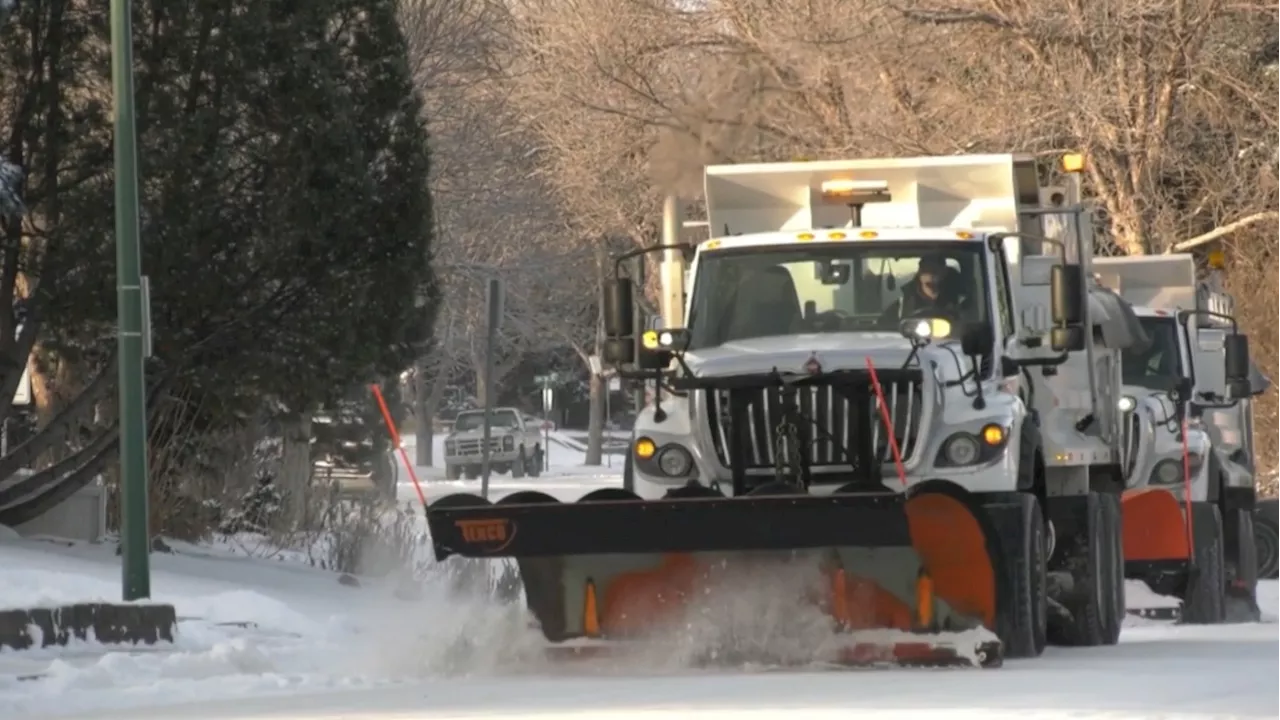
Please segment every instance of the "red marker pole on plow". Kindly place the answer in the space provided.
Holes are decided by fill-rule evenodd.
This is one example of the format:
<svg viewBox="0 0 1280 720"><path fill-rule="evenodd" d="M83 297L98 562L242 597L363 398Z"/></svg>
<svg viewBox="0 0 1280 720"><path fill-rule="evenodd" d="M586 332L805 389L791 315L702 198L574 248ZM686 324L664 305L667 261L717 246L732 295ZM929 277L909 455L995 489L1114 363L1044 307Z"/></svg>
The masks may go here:
<svg viewBox="0 0 1280 720"><path fill-rule="evenodd" d="M372 384L371 389L379 407L392 441L409 473L418 497L425 510L427 503L425 496L417 476L413 463L411 463L403 446L398 432L380 388L377 384Z"/></svg>
<svg viewBox="0 0 1280 720"><path fill-rule="evenodd" d="M907 479L898 444L894 433L894 429L887 405L886 400L873 363L869 356L864 356L866 365L869 371L874 391L876 395L882 421L886 430L887 438L892 454L900 481L904 488L907 486Z"/></svg>

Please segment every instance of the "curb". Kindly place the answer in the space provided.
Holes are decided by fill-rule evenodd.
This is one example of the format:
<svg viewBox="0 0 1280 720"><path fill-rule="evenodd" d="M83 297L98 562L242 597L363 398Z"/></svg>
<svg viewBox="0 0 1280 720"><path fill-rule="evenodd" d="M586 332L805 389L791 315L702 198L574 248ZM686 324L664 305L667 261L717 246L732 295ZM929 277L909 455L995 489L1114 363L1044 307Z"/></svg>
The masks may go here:
<svg viewBox="0 0 1280 720"><path fill-rule="evenodd" d="M104 644L154 644L158 642L172 642L177 622L176 611L172 605L151 604L81 603L49 608L0 610L0 647L16 650L65 645L74 640L91 639Z"/></svg>

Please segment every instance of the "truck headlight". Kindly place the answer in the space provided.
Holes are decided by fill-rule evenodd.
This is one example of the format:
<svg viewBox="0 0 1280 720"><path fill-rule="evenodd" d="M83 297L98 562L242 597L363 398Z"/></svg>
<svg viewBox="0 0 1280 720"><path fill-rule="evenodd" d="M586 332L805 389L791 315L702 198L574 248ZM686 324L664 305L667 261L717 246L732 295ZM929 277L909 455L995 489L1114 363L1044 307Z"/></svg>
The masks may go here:
<svg viewBox="0 0 1280 720"><path fill-rule="evenodd" d="M1180 460L1166 459L1157 464L1152 472L1151 481L1153 484L1164 485L1173 485L1182 483L1184 479Z"/></svg>
<svg viewBox="0 0 1280 720"><path fill-rule="evenodd" d="M980 453L980 447L976 438L967 434L957 434L948 439L943 448L943 454L948 464L956 466L965 466L976 462Z"/></svg>
<svg viewBox="0 0 1280 720"><path fill-rule="evenodd" d="M1136 398L1126 395L1119 398L1117 402L1117 407L1120 412L1130 412L1136 408Z"/></svg>
<svg viewBox="0 0 1280 720"><path fill-rule="evenodd" d="M509 435L503 437L502 444L502 448L506 451L510 451L514 449L514 438Z"/></svg>
<svg viewBox="0 0 1280 720"><path fill-rule="evenodd" d="M1185 479L1181 460L1170 458L1162 461L1152 470L1151 484L1168 485L1182 484ZM1194 478L1200 471L1204 460L1204 456L1193 453L1189 453L1186 458L1190 476Z"/></svg>
<svg viewBox="0 0 1280 720"><path fill-rule="evenodd" d="M1005 428L1000 425L992 423L982 427L978 435L965 432L958 432L952 435L942 444L935 462L938 466L951 467L963 467L985 462L996 456L1006 443L1007 435Z"/></svg>
<svg viewBox="0 0 1280 720"><path fill-rule="evenodd" d="M454 441L450 440L446 440L444 446L446 454L452 454L455 449L455 445Z"/></svg>
<svg viewBox="0 0 1280 720"><path fill-rule="evenodd" d="M665 475L672 477L681 477L689 474L693 467L693 459L688 450L678 445L668 445L661 449L656 458L658 469Z"/></svg>

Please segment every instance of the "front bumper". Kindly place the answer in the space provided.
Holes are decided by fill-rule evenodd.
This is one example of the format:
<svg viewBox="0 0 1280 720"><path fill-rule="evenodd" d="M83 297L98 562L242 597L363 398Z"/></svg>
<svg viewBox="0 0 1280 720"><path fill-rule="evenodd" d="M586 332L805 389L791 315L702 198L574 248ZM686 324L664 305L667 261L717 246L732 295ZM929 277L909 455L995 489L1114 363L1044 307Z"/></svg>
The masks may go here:
<svg viewBox="0 0 1280 720"><path fill-rule="evenodd" d="M446 455L445 460L446 464L457 465L477 465L483 463L483 455L478 452L474 454L458 455ZM515 462L518 458L518 453L511 451L495 451L490 454L490 463L493 464Z"/></svg>

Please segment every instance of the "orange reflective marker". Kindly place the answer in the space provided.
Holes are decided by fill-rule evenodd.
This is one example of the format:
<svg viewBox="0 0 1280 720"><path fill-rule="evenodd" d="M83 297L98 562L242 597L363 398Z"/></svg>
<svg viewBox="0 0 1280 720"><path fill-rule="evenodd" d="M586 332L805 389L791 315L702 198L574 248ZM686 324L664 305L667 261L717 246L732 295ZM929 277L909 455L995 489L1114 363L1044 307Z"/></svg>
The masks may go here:
<svg viewBox="0 0 1280 720"><path fill-rule="evenodd" d="M831 614L841 626L846 626L848 622L847 595L847 588L845 572L843 568L838 568L833 575L832 583Z"/></svg>
<svg viewBox="0 0 1280 720"><path fill-rule="evenodd" d="M927 570L922 568L917 578L916 587L916 609L917 621L920 629L930 629L934 620L934 604L935 598L933 581Z"/></svg>
<svg viewBox="0 0 1280 720"><path fill-rule="evenodd" d="M596 638L601 635L600 619L594 582L589 579L586 584L583 611L583 632L587 637Z"/></svg>

